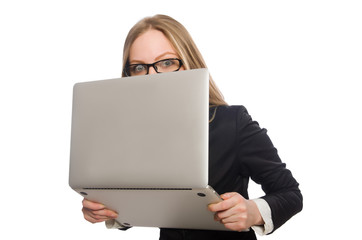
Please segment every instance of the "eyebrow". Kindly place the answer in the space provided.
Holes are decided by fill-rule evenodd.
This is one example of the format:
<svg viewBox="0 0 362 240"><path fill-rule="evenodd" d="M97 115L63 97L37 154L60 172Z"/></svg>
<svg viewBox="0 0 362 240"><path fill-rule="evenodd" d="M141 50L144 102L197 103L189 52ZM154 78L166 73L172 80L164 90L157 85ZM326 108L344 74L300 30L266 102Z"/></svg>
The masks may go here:
<svg viewBox="0 0 362 240"><path fill-rule="evenodd" d="M176 53L172 52L166 52L164 53L163 53L156 57L155 60L156 61L162 60L162 59L164 56L169 54L170 55L178 56ZM144 61L138 60L133 60L129 62L131 63L129 64L141 63L145 63Z"/></svg>

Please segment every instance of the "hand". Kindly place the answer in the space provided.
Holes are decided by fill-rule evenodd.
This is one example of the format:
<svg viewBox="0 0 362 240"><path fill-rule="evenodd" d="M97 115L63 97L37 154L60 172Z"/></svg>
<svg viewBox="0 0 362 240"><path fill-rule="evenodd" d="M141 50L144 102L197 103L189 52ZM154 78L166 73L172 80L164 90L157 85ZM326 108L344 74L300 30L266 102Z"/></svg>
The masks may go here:
<svg viewBox="0 0 362 240"><path fill-rule="evenodd" d="M261 225L265 224L258 209L255 203L251 200L247 200L238 193L233 192L231 193L226 193L220 196L224 201L214 204L210 204L208 207L209 210L215 213L214 217L215 221L218 221L223 224L227 228L231 230L238 231L242 231L247 229L252 226Z"/></svg>
<svg viewBox="0 0 362 240"><path fill-rule="evenodd" d="M90 222L92 223L96 223L101 222L112 219L117 218L118 214L115 212L106 208L103 204L98 203L90 201L84 198L82 202L83 207L82 210L85 219Z"/></svg>

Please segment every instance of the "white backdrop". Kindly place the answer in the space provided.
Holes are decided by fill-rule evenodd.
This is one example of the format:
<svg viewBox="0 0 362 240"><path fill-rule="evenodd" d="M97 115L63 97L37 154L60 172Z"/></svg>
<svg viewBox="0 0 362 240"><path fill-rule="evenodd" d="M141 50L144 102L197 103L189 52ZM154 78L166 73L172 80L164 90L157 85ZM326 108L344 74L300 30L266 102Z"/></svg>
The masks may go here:
<svg viewBox="0 0 362 240"><path fill-rule="evenodd" d="M203 54L213 77L225 96L228 103L245 105L254 119L267 129L282 158L298 180L304 196L304 210L272 235L259 239L324 239L342 237L356 239L362 209L358 198L361 180L360 175L362 120L361 108L362 52L362 8L359 1L321 1L317 0L293 1L93 1L65 0L61 1L0 1L0 151L1 171L0 178L1 190L0 239L40 238L63 239L69 238L96 239L158 239L158 228L134 228L125 232L105 229L104 224L90 224L83 219L81 212L81 198L68 185L68 176L72 87L75 82L120 77L123 42L129 29L141 18L159 13L170 15L185 25ZM260 189L252 184L251 189L252 198L260 196Z"/></svg>

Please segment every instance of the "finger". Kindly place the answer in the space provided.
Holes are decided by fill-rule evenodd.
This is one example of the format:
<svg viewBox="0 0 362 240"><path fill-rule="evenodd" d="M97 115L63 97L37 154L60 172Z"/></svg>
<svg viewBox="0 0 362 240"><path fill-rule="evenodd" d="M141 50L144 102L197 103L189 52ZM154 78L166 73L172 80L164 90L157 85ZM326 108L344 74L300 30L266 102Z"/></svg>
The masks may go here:
<svg viewBox="0 0 362 240"><path fill-rule="evenodd" d="M93 210L100 210L105 208L106 207L102 204L88 200L84 198L82 202L84 208L90 209Z"/></svg>
<svg viewBox="0 0 362 240"><path fill-rule="evenodd" d="M218 212L227 210L233 207L241 201L241 199L234 194L227 199L219 203L214 204L210 204L208 207L209 210L213 212ZM240 195L239 195L240 197L242 196ZM227 196L229 196L228 194Z"/></svg>
<svg viewBox="0 0 362 240"><path fill-rule="evenodd" d="M108 220L108 219L100 217L94 216L90 214L84 214L84 218L88 221L92 223L96 223L101 222Z"/></svg>
<svg viewBox="0 0 362 240"><path fill-rule="evenodd" d="M241 195L239 193L235 192L227 192L229 193L225 193L220 196L223 200L226 200L231 198L237 195Z"/></svg>
<svg viewBox="0 0 362 240"><path fill-rule="evenodd" d="M117 218L118 216L119 215L115 212L111 210L107 209L103 209L103 210L92 211L93 214L95 215L104 217L109 218Z"/></svg>
<svg viewBox="0 0 362 240"><path fill-rule="evenodd" d="M110 217L106 215L104 215L104 212L97 213L99 212L95 211L92 211L88 209L83 208L82 210L83 212L84 218L88 221L93 223L100 222L112 219L114 219L114 217Z"/></svg>
<svg viewBox="0 0 362 240"><path fill-rule="evenodd" d="M231 207L230 202L225 200L219 203L214 204L210 204L208 207L209 211L215 212L219 212L224 211Z"/></svg>
<svg viewBox="0 0 362 240"><path fill-rule="evenodd" d="M238 214L233 214L223 218L217 217L220 218L220 222L224 224L230 223L234 223L238 222L241 223L245 223L247 219L247 214L245 213L236 213Z"/></svg>
<svg viewBox="0 0 362 240"><path fill-rule="evenodd" d="M83 208L82 210L84 218L88 221L92 223L96 223L101 221L104 219L100 219L99 216L96 215L92 213L93 212L88 209Z"/></svg>
<svg viewBox="0 0 362 240"><path fill-rule="evenodd" d="M89 214L91 215L87 215L91 218L95 220L93 221L99 222L101 222L112 219L110 218L105 216L97 215Z"/></svg>
<svg viewBox="0 0 362 240"><path fill-rule="evenodd" d="M88 215L92 217L92 218L99 219L108 219L117 218L118 216L119 215L115 212L111 210L107 209L98 210L94 211L90 209L84 208L82 210L84 215Z"/></svg>
<svg viewBox="0 0 362 240"><path fill-rule="evenodd" d="M245 223L235 222L231 223L227 223L223 225L228 229L235 231L239 231L239 232L247 230L248 228Z"/></svg>
<svg viewBox="0 0 362 240"><path fill-rule="evenodd" d="M243 202L239 202L239 203L229 209L228 209L224 211L217 212L215 215L217 215L218 219L223 219L228 218L235 215L238 216L240 216L246 214L247 210L247 207L245 203Z"/></svg>

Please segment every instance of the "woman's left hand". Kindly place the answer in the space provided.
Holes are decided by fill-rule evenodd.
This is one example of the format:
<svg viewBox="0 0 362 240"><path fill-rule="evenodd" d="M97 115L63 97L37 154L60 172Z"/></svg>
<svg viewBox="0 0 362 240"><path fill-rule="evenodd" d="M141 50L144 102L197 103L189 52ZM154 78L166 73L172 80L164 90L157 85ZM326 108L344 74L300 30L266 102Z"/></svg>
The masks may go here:
<svg viewBox="0 0 362 240"><path fill-rule="evenodd" d="M231 230L238 231L242 231L247 229L252 226L263 225L264 222L259 211L257 206L254 201L248 200L243 197L238 193L234 192L226 193L220 196L224 201L214 204L210 204L208 207L209 210L215 213L214 217L215 221L218 221L223 224L227 228Z"/></svg>

